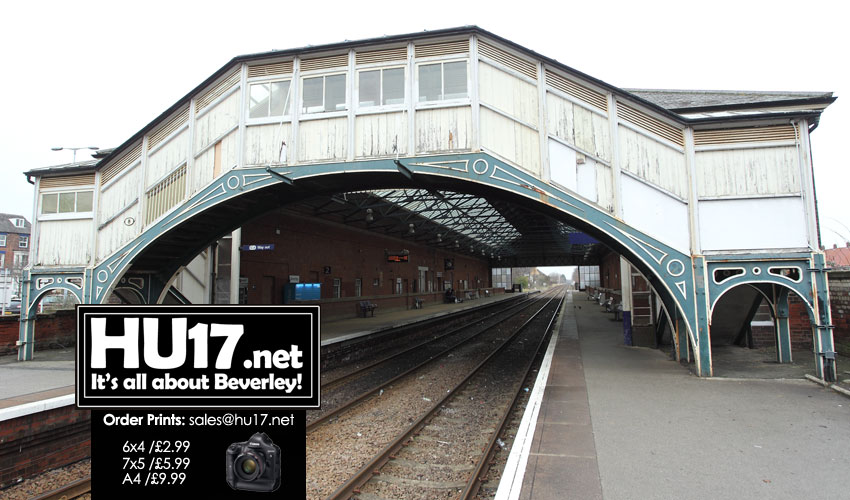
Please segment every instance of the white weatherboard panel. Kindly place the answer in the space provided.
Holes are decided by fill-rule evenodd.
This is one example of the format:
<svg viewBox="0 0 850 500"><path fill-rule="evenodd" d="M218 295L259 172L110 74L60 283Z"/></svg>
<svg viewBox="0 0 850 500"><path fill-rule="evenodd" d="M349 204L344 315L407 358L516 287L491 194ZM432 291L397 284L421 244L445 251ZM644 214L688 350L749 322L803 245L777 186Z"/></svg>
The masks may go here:
<svg viewBox="0 0 850 500"><path fill-rule="evenodd" d="M482 146L491 150L529 172L538 177L540 176L540 136L537 131L511 119L485 108L481 108L481 142Z"/></svg>
<svg viewBox="0 0 850 500"><path fill-rule="evenodd" d="M583 163L577 163L577 153L572 149L553 140L549 140L549 156L551 175L552 180L587 199L596 202L597 198L597 181L596 162L586 157Z"/></svg>
<svg viewBox="0 0 850 500"><path fill-rule="evenodd" d="M549 155L551 179L561 185L574 192L577 192L576 159L576 152L572 149L565 146L553 140L549 140Z"/></svg>
<svg viewBox="0 0 850 500"><path fill-rule="evenodd" d="M687 204L649 185L643 183L624 174L621 178L622 193L623 217L627 224L684 253L689 254L689 229Z"/></svg>
<svg viewBox="0 0 850 500"><path fill-rule="evenodd" d="M54 266L74 266L87 265L91 257L91 235L92 219L77 219L71 220L39 221L39 236L38 255L35 265Z"/></svg>
<svg viewBox="0 0 850 500"><path fill-rule="evenodd" d="M150 188L169 173L186 161L189 148L188 138L189 134L187 129L183 129L179 134L163 145L153 153L149 155L146 168L146 188Z"/></svg>
<svg viewBox="0 0 850 500"><path fill-rule="evenodd" d="M699 213L702 249L707 250L743 250L758 249L803 248L808 246L803 206L800 197L770 198L700 201Z"/></svg>
<svg viewBox="0 0 850 500"><path fill-rule="evenodd" d="M357 116L355 123L355 156L360 157L368 157L389 156L397 154L407 154L408 122L407 115L402 112L394 112Z"/></svg>
<svg viewBox="0 0 850 500"><path fill-rule="evenodd" d="M212 143L223 134L237 125L239 121L239 114L240 94L236 92L218 104L212 109L196 120L194 135L195 142L194 147L196 152Z"/></svg>

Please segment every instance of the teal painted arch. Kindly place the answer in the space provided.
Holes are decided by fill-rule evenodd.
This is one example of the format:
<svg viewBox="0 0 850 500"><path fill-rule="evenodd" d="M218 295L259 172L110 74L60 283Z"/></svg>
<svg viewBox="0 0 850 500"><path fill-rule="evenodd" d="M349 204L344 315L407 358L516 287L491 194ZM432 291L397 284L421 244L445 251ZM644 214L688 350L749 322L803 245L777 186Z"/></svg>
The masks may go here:
<svg viewBox="0 0 850 500"><path fill-rule="evenodd" d="M96 266L91 275L91 303L103 303L124 273L130 270L135 259L159 238L206 211L238 198L272 187L319 183L339 178L348 180L361 179L377 180L376 188L389 186L387 178L410 184L439 184L439 189L498 191L567 222L589 232L619 252L651 278L659 293L664 294L676 305L687 324L694 351L699 352L700 338L696 335L697 313L694 267L691 257L636 229L597 207L558 187L544 182L523 170L485 153L465 154L290 166L238 168L226 173L145 229L142 234ZM343 185L356 185L352 182Z"/></svg>
<svg viewBox="0 0 850 500"><path fill-rule="evenodd" d="M84 293L85 279L83 271L68 273L69 272L58 273L37 273L30 274L30 281L26 306L26 317L30 318L36 306L45 295L54 290L66 290L72 293L79 303L84 303Z"/></svg>
<svg viewBox="0 0 850 500"><path fill-rule="evenodd" d="M799 258L800 259L777 260L726 260L722 262L708 262L709 318L713 315L715 307L722 296L739 285L776 285L784 287L796 293L805 304L808 312L812 319L816 318L814 301L818 300L813 296L814 284L810 270L812 263L811 259ZM790 276L779 271L788 269L799 271L799 277L795 277L792 272ZM730 274L727 278L718 279L718 275Z"/></svg>

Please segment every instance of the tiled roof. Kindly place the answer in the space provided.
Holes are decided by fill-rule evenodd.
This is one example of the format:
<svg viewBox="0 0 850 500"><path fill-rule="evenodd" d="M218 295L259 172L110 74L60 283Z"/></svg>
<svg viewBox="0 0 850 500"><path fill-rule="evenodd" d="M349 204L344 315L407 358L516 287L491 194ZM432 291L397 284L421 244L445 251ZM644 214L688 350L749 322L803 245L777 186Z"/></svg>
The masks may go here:
<svg viewBox="0 0 850 500"><path fill-rule="evenodd" d="M801 101L816 99L828 99L832 98L832 92L788 92L691 90L649 89L623 89L643 99L669 110L674 111L712 107L738 106L751 104L756 105L763 105L767 103L777 103Z"/></svg>
<svg viewBox="0 0 850 500"><path fill-rule="evenodd" d="M26 218L20 215L0 213L0 233L30 234L31 230L31 224ZM16 227L10 220L14 218L23 218L25 222L23 227Z"/></svg>
<svg viewBox="0 0 850 500"><path fill-rule="evenodd" d="M850 247L844 247L825 249L827 265L834 268L839 267L850 267Z"/></svg>

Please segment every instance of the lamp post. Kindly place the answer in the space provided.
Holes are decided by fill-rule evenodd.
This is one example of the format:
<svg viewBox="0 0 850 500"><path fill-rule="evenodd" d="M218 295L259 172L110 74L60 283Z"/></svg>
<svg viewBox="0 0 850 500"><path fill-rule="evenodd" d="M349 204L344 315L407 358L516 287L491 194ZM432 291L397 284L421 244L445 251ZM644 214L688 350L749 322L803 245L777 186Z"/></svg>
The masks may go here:
<svg viewBox="0 0 850 500"><path fill-rule="evenodd" d="M73 150L73 159L72 164L76 164L76 152L79 150L89 149L90 150L98 150L98 147L88 146L90 147L54 147L50 149L54 151L69 150Z"/></svg>

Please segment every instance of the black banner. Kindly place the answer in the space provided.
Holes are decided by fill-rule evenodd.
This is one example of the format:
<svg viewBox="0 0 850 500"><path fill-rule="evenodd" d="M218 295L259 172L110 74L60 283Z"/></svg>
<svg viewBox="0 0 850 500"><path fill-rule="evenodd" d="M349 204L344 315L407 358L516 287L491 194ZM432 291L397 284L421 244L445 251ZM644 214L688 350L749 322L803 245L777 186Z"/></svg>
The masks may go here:
<svg viewBox="0 0 850 500"><path fill-rule="evenodd" d="M77 405L81 408L141 408L156 409L179 408L317 408L320 401L319 348L319 306L117 306L79 305L77 309Z"/></svg>

